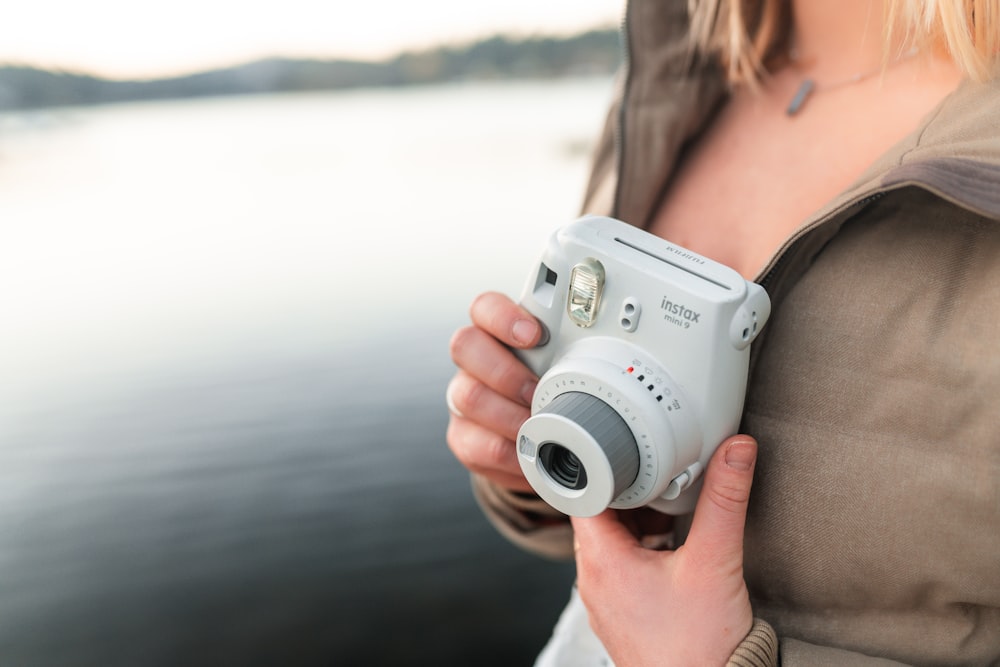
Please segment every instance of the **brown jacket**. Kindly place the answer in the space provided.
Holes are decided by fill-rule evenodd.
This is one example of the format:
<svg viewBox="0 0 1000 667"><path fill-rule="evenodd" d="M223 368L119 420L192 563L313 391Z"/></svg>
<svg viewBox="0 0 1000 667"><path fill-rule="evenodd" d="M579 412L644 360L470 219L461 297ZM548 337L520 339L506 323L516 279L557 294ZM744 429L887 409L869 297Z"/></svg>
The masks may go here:
<svg viewBox="0 0 1000 667"><path fill-rule="evenodd" d="M916 131L873 164L855 184L808 220L778 251L758 279L772 296L773 314L754 350L742 431L758 438L760 450L747 524L745 574L756 616L768 622L778 634L782 665L1000 665L1000 75L987 84L965 83L944 101ZM626 23L629 63L596 156L585 212L613 215L639 226L646 226L683 145L700 129L725 91L715 67L686 65L686 0L637 0L630 3ZM571 530L542 501L516 496L475 479L475 493L495 525L516 544L548 557L571 557Z"/></svg>

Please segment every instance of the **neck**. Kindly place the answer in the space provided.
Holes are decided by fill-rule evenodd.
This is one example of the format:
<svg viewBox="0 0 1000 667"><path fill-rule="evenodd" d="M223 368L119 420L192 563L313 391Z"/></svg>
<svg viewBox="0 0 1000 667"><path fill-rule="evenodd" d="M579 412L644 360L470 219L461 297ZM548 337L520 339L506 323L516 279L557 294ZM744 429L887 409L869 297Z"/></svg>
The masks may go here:
<svg viewBox="0 0 1000 667"><path fill-rule="evenodd" d="M853 95L891 94L899 96L901 90L915 87L940 92L942 97L956 86L963 75L950 59L931 53L919 53L911 49L903 53L898 44L885 46L885 0L840 0L836 2L821 0L791 0L793 19L790 45L793 51L791 66L779 69L769 85L776 100L783 99L788 116L797 115L804 105L819 94L830 94L834 91L851 91Z"/></svg>
<svg viewBox="0 0 1000 667"><path fill-rule="evenodd" d="M836 79L862 71L868 71L879 67L884 62L884 9L882 0L840 0L833 2L822 0L792 0L793 22L793 46L797 54L799 65L818 78Z"/></svg>

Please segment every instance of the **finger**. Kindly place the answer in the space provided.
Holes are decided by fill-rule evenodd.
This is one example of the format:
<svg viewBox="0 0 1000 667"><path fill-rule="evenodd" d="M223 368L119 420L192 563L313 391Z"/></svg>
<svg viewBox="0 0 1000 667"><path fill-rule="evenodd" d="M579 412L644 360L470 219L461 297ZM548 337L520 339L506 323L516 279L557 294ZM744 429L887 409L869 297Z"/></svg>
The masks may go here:
<svg viewBox="0 0 1000 667"><path fill-rule="evenodd" d="M446 440L450 449L459 462L471 472L481 475L503 487L518 491L532 491L517 462L514 442L467 419L452 415L446 434Z"/></svg>
<svg viewBox="0 0 1000 667"><path fill-rule="evenodd" d="M456 365L498 393L525 406L529 406L538 379L512 352L486 331L472 326L460 329L453 335L450 344L451 356Z"/></svg>
<svg viewBox="0 0 1000 667"><path fill-rule="evenodd" d="M621 522L616 511L609 509L593 517L570 517L574 529L575 545L579 559L584 558L591 562L601 563L605 562L610 563L615 561L606 559L614 559L626 556L637 548L641 548L641 544L626 525Z"/></svg>
<svg viewBox="0 0 1000 667"><path fill-rule="evenodd" d="M649 555L657 552L646 551L627 527L620 522L618 514L615 510L607 510L594 517L571 517L574 534L574 551L578 589L585 605L592 606L610 591L617 595L630 590L634 592L637 582L642 581L641 585L645 586L645 568L650 562Z"/></svg>
<svg viewBox="0 0 1000 667"><path fill-rule="evenodd" d="M684 547L695 558L722 568L742 568L744 526L756 458L757 444L753 438L741 434L728 439L722 443L709 462L704 483L695 510L690 532Z"/></svg>
<svg viewBox="0 0 1000 667"><path fill-rule="evenodd" d="M446 391L446 402L453 413L472 421L489 430L496 432L508 440L514 441L520 427L530 415L530 409L518 402L509 399L490 388L468 373L459 370L450 382Z"/></svg>
<svg viewBox="0 0 1000 667"><path fill-rule="evenodd" d="M542 327L533 316L505 295L494 292L489 292L481 295L474 300L470 310L470 315L474 323L507 345L520 348L530 348L535 346L542 337Z"/></svg>

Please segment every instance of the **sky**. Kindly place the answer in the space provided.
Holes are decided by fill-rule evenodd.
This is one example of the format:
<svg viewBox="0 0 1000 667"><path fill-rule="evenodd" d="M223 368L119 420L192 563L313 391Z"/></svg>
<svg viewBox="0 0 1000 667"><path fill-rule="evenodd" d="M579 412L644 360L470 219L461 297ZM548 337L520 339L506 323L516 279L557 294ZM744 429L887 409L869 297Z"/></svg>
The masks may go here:
<svg viewBox="0 0 1000 667"><path fill-rule="evenodd" d="M378 59L404 50L465 41L499 33L519 35L562 34L619 23L623 5L621 0L174 0L9 0L0 21L0 62L48 67L115 78L152 78L181 74L272 56Z"/></svg>

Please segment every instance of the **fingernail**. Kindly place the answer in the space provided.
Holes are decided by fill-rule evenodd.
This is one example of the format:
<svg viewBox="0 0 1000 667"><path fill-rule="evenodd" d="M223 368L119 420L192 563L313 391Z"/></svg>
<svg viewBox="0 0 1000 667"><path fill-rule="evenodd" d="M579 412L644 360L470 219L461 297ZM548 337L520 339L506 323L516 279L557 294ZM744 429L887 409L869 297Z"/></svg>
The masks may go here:
<svg viewBox="0 0 1000 667"><path fill-rule="evenodd" d="M512 330L512 334L515 341L520 344L526 345L531 343L534 339L538 331L537 324L528 320L520 319L514 322Z"/></svg>
<svg viewBox="0 0 1000 667"><path fill-rule="evenodd" d="M754 443L743 441L739 441L730 444L726 451L725 460L727 465L734 470L742 471L746 471L750 469L755 459L756 449Z"/></svg>
<svg viewBox="0 0 1000 667"><path fill-rule="evenodd" d="M451 413L458 417L462 417L464 416L454 403L452 395L455 380L453 379L449 384L446 390L445 395L446 405Z"/></svg>

